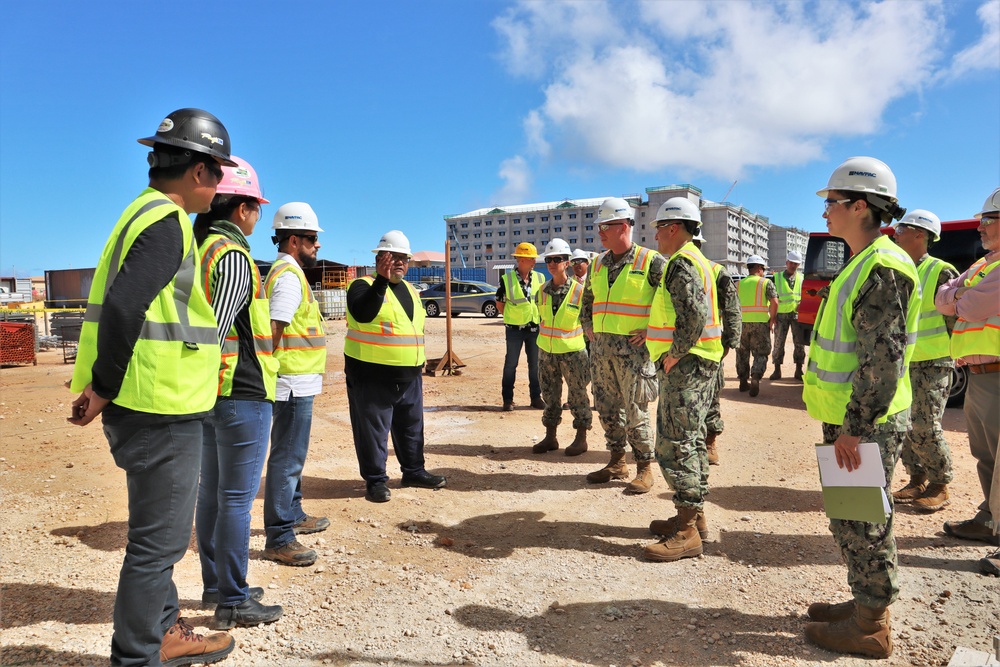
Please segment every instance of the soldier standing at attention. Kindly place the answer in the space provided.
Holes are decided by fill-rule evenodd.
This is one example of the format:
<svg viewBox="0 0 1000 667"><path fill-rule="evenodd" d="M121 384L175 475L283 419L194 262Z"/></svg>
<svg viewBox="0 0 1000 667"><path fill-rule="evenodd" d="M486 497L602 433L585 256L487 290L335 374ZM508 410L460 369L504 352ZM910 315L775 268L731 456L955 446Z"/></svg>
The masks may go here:
<svg viewBox="0 0 1000 667"><path fill-rule="evenodd" d="M915 346L909 369L912 397L911 416L912 426L903 443L901 458L911 478L905 487L893 493L894 500L901 503L912 503L915 509L926 512L938 511L949 504L948 484L952 479L952 467L949 448L942 431L941 424L949 394L954 363L950 355L950 337L957 317L940 315L933 302L939 287L958 276L957 270L950 264L928 254L928 247L940 238L941 222L933 212L918 209L909 213L895 225L894 241L916 264L921 288L920 317Z"/></svg>
<svg viewBox="0 0 1000 667"><path fill-rule="evenodd" d="M794 380L801 380L803 375L803 364L805 360L805 337L803 329L798 323L797 318L802 288L802 276L798 269L802 261L801 253L790 251L786 259L786 270L775 275L775 283L778 299L778 308L774 334L774 341L772 357L774 368L769 380L781 380L781 366L783 362L787 333L791 329L794 348L793 359L796 368L794 376Z"/></svg>
<svg viewBox="0 0 1000 667"><path fill-rule="evenodd" d="M613 479L627 479L629 474L625 459L626 442L631 446L637 465L636 477L626 486L625 493L639 494L648 492L652 486L653 437L650 429L647 405L656 396L656 372L645 345L646 332L652 301L663 275L665 259L656 252L633 243L634 210L623 198L608 198L598 208L597 222L601 241L607 251L598 256L585 288L581 323L592 344L593 389L597 408L611 456L607 466L587 475L588 483L607 483Z"/></svg>
<svg viewBox="0 0 1000 667"><path fill-rule="evenodd" d="M650 531L664 538L644 549L645 558L652 561L670 562L699 555L703 552L702 539L708 536L703 504L708 491L709 463L705 446L706 418L717 385L718 367L723 355L721 322L716 294L715 276L710 263L691 241L701 225L700 209L694 202L682 197L673 197L661 204L655 219L658 249L668 260L662 286L654 297L646 341L651 358L658 365L659 395L657 415L656 458L671 490L677 515L665 521L652 521Z"/></svg>
<svg viewBox="0 0 1000 667"><path fill-rule="evenodd" d="M818 195L825 198L825 216L830 235L844 239L854 254L830 286L829 293L819 307L804 380L803 397L810 415L822 423L823 443L834 446L838 465L852 472L861 462L858 447L861 441L878 443L888 493L901 444L909 425L911 393L907 369L913 350L920 307L917 271L911 259L880 232L880 224L901 218L905 210L897 205L895 176L883 162L869 157L853 157L838 167ZM847 567L853 600L836 604L825 602L810 604L806 638L817 646L840 653L856 653L878 658L890 657L892 646L889 607L899 595L897 555L891 508L885 524L831 518L830 527Z"/></svg>
<svg viewBox="0 0 1000 667"><path fill-rule="evenodd" d="M508 412L514 410L514 389L518 362L523 346L528 362L528 371L530 402L531 408L542 409L546 406L542 400L538 376L538 351L537 342L539 327L539 318L537 304L537 294L545 280L543 274L533 270L537 257L537 249L532 243L524 242L517 245L513 254L517 269L505 272L495 296L499 312L504 316L506 349L502 378L502 410Z"/></svg>
<svg viewBox="0 0 1000 667"><path fill-rule="evenodd" d="M749 396L756 397L759 393L759 383L766 369L767 358L771 351L771 331L774 327L778 309L777 291L773 283L764 277L765 261L762 257L754 255L747 259L748 276L740 281L738 290L743 322L740 345L736 354L736 368L740 383L739 388L741 392L749 390ZM753 356L753 364L751 369L750 360L751 352Z"/></svg>
<svg viewBox="0 0 1000 667"><path fill-rule="evenodd" d="M546 265L553 278L543 285L539 293L538 307L541 321L538 342L540 351L539 372L543 399L547 405L541 418L546 430L545 438L533 446L532 451L539 454L558 449L557 428L562 418L562 387L564 377L568 385L568 404L574 416L573 426L576 431L575 439L565 452L567 456L576 456L588 451L587 433L592 423L592 414L586 388L590 381L590 362L579 318L584 287L568 276L570 247L563 239L555 238L549 242L544 254Z"/></svg>

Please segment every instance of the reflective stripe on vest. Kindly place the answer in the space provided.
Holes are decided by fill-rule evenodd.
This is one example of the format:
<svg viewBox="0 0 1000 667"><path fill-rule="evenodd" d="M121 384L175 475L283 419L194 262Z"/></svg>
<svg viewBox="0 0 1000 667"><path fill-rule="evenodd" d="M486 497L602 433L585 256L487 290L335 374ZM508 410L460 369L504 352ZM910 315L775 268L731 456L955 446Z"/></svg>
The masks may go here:
<svg viewBox="0 0 1000 667"><path fill-rule="evenodd" d="M227 252L239 252L243 254L251 267L251 292L249 302L239 309L247 308L249 316L256 362L255 376L259 375L266 398L271 401L275 400L276 382L279 362L273 355L268 301L264 291L259 271L248 251L239 244L220 234L210 234L203 243L201 249L202 285L210 303L214 303L211 278L219 262ZM241 362L239 355L239 336L234 322L222 343L222 357L219 373L218 396L228 396L232 394L234 374Z"/></svg>
<svg viewBox="0 0 1000 667"><path fill-rule="evenodd" d="M542 288L539 293L539 308L541 323L537 342L539 349L555 354L560 354L578 351L585 348L584 336L579 316L582 303L583 286L575 280L569 280L570 288L554 314L552 307L552 297Z"/></svg>
<svg viewBox="0 0 1000 667"><path fill-rule="evenodd" d="M408 282L404 282L412 300L413 308L413 321L408 317L403 307L391 289L386 289L381 308L371 323L358 323L348 309L347 318L348 330L345 340L344 355L366 362L389 366L420 367L425 363L424 342L424 329L425 313L418 294ZM358 279L373 285L374 278L369 275Z"/></svg>
<svg viewBox="0 0 1000 667"><path fill-rule="evenodd" d="M288 323L273 353L279 362L279 375L291 375L320 374L325 372L327 352L323 319L304 274L299 266L279 258L272 266L265 281L265 292L270 299L276 279L286 272L291 272L298 278L302 292L302 299L292 318L292 322Z"/></svg>
<svg viewBox="0 0 1000 667"><path fill-rule="evenodd" d="M883 423L891 415L910 407L911 391L908 368L913 352L920 306L920 287L916 269L911 259L886 237L881 236L850 260L831 284L829 293L820 305L809 350L808 365L804 379L803 398L812 417L831 424L842 424L852 392L852 382L859 365L856 353L857 334L852 323L853 305L872 270L877 266L884 266L896 271L913 283L913 293L909 301L906 319L907 341L896 390L887 412L877 417L877 423Z"/></svg>
<svg viewBox="0 0 1000 667"><path fill-rule="evenodd" d="M775 275L775 283L778 299L778 313L787 313L796 312L801 299L801 295L803 276L801 272L796 272L794 286L789 284L784 271L781 271Z"/></svg>
<svg viewBox="0 0 1000 667"><path fill-rule="evenodd" d="M665 286L666 277L669 272L669 263L675 261L678 256L683 256L691 261L702 283L704 298L707 303L708 317L698 340L688 352L716 362L722 360L723 350L721 339L722 329L718 304L717 288L713 268L711 264L692 242L688 242L669 258L660 289L656 290L652 306L652 312L646 334L646 344L651 359L655 361L672 348L677 315L668 291Z"/></svg>
<svg viewBox="0 0 1000 667"><path fill-rule="evenodd" d="M608 252L602 253L596 261L596 266L591 276L591 288L594 298L592 316L593 330L598 333L607 333L619 335L630 335L635 331L642 330L647 327L650 315L652 302L657 289L649 284L648 275L653 259L659 254L647 248L634 245L635 255L630 267L623 267L612 286L608 284L608 270L603 261Z"/></svg>
<svg viewBox="0 0 1000 667"><path fill-rule="evenodd" d="M515 270L508 270L503 277L505 292L503 317L504 323L514 326L521 326L539 322L539 315L537 305L537 298L538 292L545 280L543 275L536 271L531 271L529 275L529 295L525 294L518 276Z"/></svg>
<svg viewBox="0 0 1000 667"><path fill-rule="evenodd" d="M738 292L741 306L742 318L744 322L768 322L770 318L769 313L769 305L766 298L767 279L760 276L751 275L739 281Z"/></svg>
<svg viewBox="0 0 1000 667"><path fill-rule="evenodd" d="M943 358L949 356L950 344L950 337L944 317L933 304L940 275L945 268L955 269L950 263L927 255L917 267L917 271L920 282L922 295L915 347L911 361L916 362Z"/></svg>
<svg viewBox="0 0 1000 667"><path fill-rule="evenodd" d="M1000 356L1000 314L990 316L986 321L968 321L959 317L954 328L951 341L951 356L956 359L972 355ZM976 285L1000 265L1000 260L987 265L984 257L972 266L966 274L965 287L972 287Z"/></svg>
<svg viewBox="0 0 1000 667"><path fill-rule="evenodd" d="M200 267L189 216L184 210L153 188L147 188L122 213L104 248L93 278L79 344L71 387L72 391L82 391L92 380L92 368L97 358L97 338L103 304L133 243L150 226L175 213L182 233L182 247L186 249L177 272L171 280L155 297L145 312L145 319L114 403L132 410L157 414L193 414L210 410L215 402L215 378L220 362L220 351L214 313L196 277Z"/></svg>

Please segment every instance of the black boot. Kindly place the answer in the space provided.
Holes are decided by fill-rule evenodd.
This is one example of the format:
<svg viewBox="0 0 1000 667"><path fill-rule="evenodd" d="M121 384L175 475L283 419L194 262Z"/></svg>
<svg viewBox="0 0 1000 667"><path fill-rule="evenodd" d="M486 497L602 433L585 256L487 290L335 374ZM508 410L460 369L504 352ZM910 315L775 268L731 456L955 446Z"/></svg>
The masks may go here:
<svg viewBox="0 0 1000 667"><path fill-rule="evenodd" d="M255 626L262 623L269 623L277 620L283 615L283 609L280 605L267 606L252 598L249 598L242 603L233 607L217 606L214 617L214 629L219 630L231 629L236 626Z"/></svg>

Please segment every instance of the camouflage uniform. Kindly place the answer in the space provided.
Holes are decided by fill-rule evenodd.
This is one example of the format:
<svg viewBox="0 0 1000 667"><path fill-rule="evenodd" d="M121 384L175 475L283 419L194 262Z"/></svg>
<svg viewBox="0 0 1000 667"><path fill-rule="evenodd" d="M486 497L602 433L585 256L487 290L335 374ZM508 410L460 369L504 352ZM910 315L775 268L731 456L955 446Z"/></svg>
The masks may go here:
<svg viewBox="0 0 1000 667"><path fill-rule="evenodd" d="M930 483L950 483L953 477L949 446L944 438L941 423L949 394L954 362L949 355L941 358L910 363L909 369L913 398L911 409L912 427L903 442L901 459L911 478L921 474L926 475ZM941 272L935 289L958 276L958 272L945 267ZM954 326L957 316L945 316L945 322L950 335ZM922 263L927 255L916 264Z"/></svg>
<svg viewBox="0 0 1000 667"><path fill-rule="evenodd" d="M736 366L737 374L740 379L754 378L761 379L764 374L771 348L770 328L768 322L743 322L741 340L740 345L736 353ZM773 283L768 280L765 289L765 304L770 304L772 299L777 299L777 292ZM750 357L753 353L753 364L751 369L750 362Z"/></svg>
<svg viewBox="0 0 1000 667"><path fill-rule="evenodd" d="M539 349L539 375L542 397L546 405L542 417L542 424L547 427L560 425L562 418L562 389L564 377L568 386L568 401L574 417L573 429L590 429L592 422L592 413L586 388L590 381L591 372L589 355L586 349L567 353L555 354ZM550 280L543 285L542 290L552 297L551 306L553 312L557 311L569 291L570 285L569 281L558 287Z"/></svg>
<svg viewBox="0 0 1000 667"><path fill-rule="evenodd" d="M652 461L654 457L652 432L649 425L648 403L656 397L656 370L649 358L645 344L632 345L627 336L595 332L591 347L592 378L595 403L601 424L605 432L607 448L613 453L624 453L627 442L631 446L636 462ZM634 261L638 246L634 244L622 257L613 260L610 252L602 254L600 261L607 267L609 284L613 284L623 269ZM581 312L581 323L586 330L592 330L594 296L589 282L596 273L592 271L588 273ZM647 280L652 286L659 286L666 261L661 255L653 254Z"/></svg>
<svg viewBox="0 0 1000 667"><path fill-rule="evenodd" d="M852 380L852 391L843 425L822 424L824 444L833 444L841 432L861 438L861 442L876 442L879 446L886 479L885 493L891 509L885 524L832 519L829 527L848 567L848 580L855 600L866 607L881 608L893 604L899 593L897 554L893 528L894 524L893 503L891 492L892 476L910 420L909 408L890 415L886 422L879 424L875 421L887 411L901 376L907 338L906 313L914 286L890 269L877 265L862 286L857 299L852 305L852 322L857 332L856 352L860 364Z"/></svg>
<svg viewBox="0 0 1000 667"><path fill-rule="evenodd" d="M668 293L677 315L671 348L666 355L680 359L669 373L664 373L661 360L656 360L659 383L659 397L657 417L656 458L666 481L674 493L673 501L676 507L703 508L708 489L709 462L705 445L707 413L716 392L719 363L688 352L700 337L706 323L712 316L699 273L687 258L679 256L670 263L663 287Z"/></svg>
<svg viewBox="0 0 1000 667"><path fill-rule="evenodd" d="M805 346L808 342L805 333L805 329L797 322L797 310L789 313L777 313L774 334L772 361L776 367L783 364L787 334L791 328L793 343L793 363L798 364L803 364L805 360ZM786 280L793 284L797 280L803 280L802 273L796 272L789 278L786 271Z"/></svg>
<svg viewBox="0 0 1000 667"><path fill-rule="evenodd" d="M722 266L716 281L720 315L723 327L722 340L724 351L724 358L730 349L739 348L742 331L742 314L736 286L727 270ZM724 422L721 416L720 401L720 395L725 383L724 370L724 364L720 362L718 366L716 386L706 418L707 434L721 434L724 429Z"/></svg>

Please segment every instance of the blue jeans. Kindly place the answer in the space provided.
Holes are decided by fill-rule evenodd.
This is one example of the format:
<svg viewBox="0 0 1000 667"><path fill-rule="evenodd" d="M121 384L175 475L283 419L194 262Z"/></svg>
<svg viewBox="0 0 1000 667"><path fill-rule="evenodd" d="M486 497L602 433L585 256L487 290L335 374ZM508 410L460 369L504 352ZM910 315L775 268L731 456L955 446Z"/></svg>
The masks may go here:
<svg viewBox="0 0 1000 667"><path fill-rule="evenodd" d="M538 349L537 344L538 330L532 331L528 328L520 329L506 325L506 352L502 377L502 399L504 403L513 402L516 373L522 346L524 347L528 363L529 394L532 401L541 399L541 391L538 372Z"/></svg>
<svg viewBox="0 0 1000 667"><path fill-rule="evenodd" d="M132 416L124 419L104 419L104 431L116 464L125 471L128 495L128 542L120 574L114 609L114 631L111 647L111 664L117 667L140 665L160 666L159 651L164 634L176 621L179 610L177 591L172 579L173 567L182 558L188 547L195 506L202 442L202 420L198 419L146 426L141 425L141 419Z"/></svg>
<svg viewBox="0 0 1000 667"><path fill-rule="evenodd" d="M267 472L265 485L264 520L266 536L265 548L279 548L295 539L294 526L305 519L306 515L301 506L301 478L309 444L314 396L298 397L291 396L288 401L275 401L271 434L271 449L267 464Z"/></svg>
<svg viewBox="0 0 1000 667"><path fill-rule="evenodd" d="M218 605L235 607L249 598L249 589L246 579L248 565L251 509L259 488L272 414L272 403L264 401L242 400L222 397L217 400L213 416L205 420L202 451L201 474L195 520L204 591L208 593L218 592Z"/></svg>

